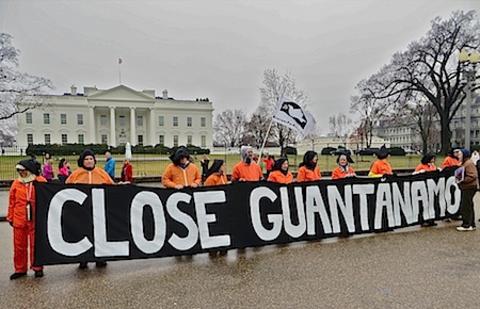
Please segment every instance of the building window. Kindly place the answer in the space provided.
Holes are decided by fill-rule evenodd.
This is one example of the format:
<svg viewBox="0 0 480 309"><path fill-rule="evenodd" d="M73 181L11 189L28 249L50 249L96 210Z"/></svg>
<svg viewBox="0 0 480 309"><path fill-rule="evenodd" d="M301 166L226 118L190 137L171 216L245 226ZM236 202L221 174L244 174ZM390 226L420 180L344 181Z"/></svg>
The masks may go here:
<svg viewBox="0 0 480 309"><path fill-rule="evenodd" d="M83 114L77 114L77 124L79 125L83 125L84 123Z"/></svg>
<svg viewBox="0 0 480 309"><path fill-rule="evenodd" d="M44 124L50 124L50 115L48 113L44 113L43 116Z"/></svg>
<svg viewBox="0 0 480 309"><path fill-rule="evenodd" d="M178 135L174 135L173 138L173 145L174 147L178 147Z"/></svg>
<svg viewBox="0 0 480 309"><path fill-rule="evenodd" d="M138 145L143 145L143 135L138 135L137 137Z"/></svg>
<svg viewBox="0 0 480 309"><path fill-rule="evenodd" d="M100 125L102 126L106 126L107 124L107 115L100 115Z"/></svg>
<svg viewBox="0 0 480 309"><path fill-rule="evenodd" d="M61 134L61 140L62 144L66 144L68 143L68 139L67 134Z"/></svg>
<svg viewBox="0 0 480 309"><path fill-rule="evenodd" d="M187 137L187 145L192 145L192 137L193 136L189 135Z"/></svg>
<svg viewBox="0 0 480 309"><path fill-rule="evenodd" d="M201 137L201 147L206 147L206 137L207 136L203 135Z"/></svg>
<svg viewBox="0 0 480 309"><path fill-rule="evenodd" d="M201 117L201 127L206 127L206 118L205 117Z"/></svg>
<svg viewBox="0 0 480 309"><path fill-rule="evenodd" d="M120 115L119 118L119 126L123 127L126 126L126 119L125 115Z"/></svg>
<svg viewBox="0 0 480 309"><path fill-rule="evenodd" d="M66 125L67 123L67 115L62 113L61 115L60 113L60 121L62 125Z"/></svg>
<svg viewBox="0 0 480 309"><path fill-rule="evenodd" d="M106 134L102 134L101 137L101 143L104 144L108 144L108 138Z"/></svg>
<svg viewBox="0 0 480 309"><path fill-rule="evenodd" d="M139 115L137 117L137 126L143 127L143 116Z"/></svg>
<svg viewBox="0 0 480 309"><path fill-rule="evenodd" d="M177 116L173 116L173 125L174 127L178 127L178 117Z"/></svg>
<svg viewBox="0 0 480 309"><path fill-rule="evenodd" d="M192 117L187 117L187 127L192 127Z"/></svg>
<svg viewBox="0 0 480 309"><path fill-rule="evenodd" d="M32 122L32 114L31 112L27 112L26 115L26 123L28 124L32 124L33 120Z"/></svg>
<svg viewBox="0 0 480 309"><path fill-rule="evenodd" d="M164 136L165 135L160 135L159 138L159 145L164 146L165 141Z"/></svg>
<svg viewBox="0 0 480 309"><path fill-rule="evenodd" d="M78 137L78 143L80 144L84 144L84 136L83 134L79 134Z"/></svg>
<svg viewBox="0 0 480 309"><path fill-rule="evenodd" d="M159 116L158 121L158 125L161 127L165 126L164 125L164 116Z"/></svg>
<svg viewBox="0 0 480 309"><path fill-rule="evenodd" d="M33 143L33 134L27 134L27 143L28 145L32 145Z"/></svg>
<svg viewBox="0 0 480 309"><path fill-rule="evenodd" d="M44 134L44 141L46 145L50 144L51 142L51 138L50 134Z"/></svg>

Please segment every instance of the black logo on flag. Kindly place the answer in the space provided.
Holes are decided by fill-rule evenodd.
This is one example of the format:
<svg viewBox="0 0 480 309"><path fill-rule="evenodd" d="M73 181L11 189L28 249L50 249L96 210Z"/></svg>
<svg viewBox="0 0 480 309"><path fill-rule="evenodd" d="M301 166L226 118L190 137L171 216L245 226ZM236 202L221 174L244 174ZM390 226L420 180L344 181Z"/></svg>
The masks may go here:
<svg viewBox="0 0 480 309"><path fill-rule="evenodd" d="M304 114L303 110L297 103L293 102L283 102L280 110L285 113L291 118L303 129L304 129L307 123L307 119L305 114Z"/></svg>

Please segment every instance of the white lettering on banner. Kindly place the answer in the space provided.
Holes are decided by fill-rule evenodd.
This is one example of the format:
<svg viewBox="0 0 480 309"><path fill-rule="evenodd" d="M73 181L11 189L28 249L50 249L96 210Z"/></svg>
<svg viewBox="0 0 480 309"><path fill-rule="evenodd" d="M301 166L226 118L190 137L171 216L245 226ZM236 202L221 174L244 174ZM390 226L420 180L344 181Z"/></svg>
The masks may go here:
<svg viewBox="0 0 480 309"><path fill-rule="evenodd" d="M445 199L447 207L447 211L451 214L457 213L460 207L461 196L461 192L457 184L456 185L455 177L453 176L449 178L448 178L446 182L445 195ZM454 200L452 204L451 187L454 187L455 190L454 195Z"/></svg>
<svg viewBox="0 0 480 309"><path fill-rule="evenodd" d="M439 178L438 183L437 183L432 179L427 179L427 184L429 204L428 205L430 219L435 217L435 195L438 195L438 203L440 212L440 216L445 216L446 207L445 194L446 187L445 186L445 178Z"/></svg>
<svg viewBox="0 0 480 309"><path fill-rule="evenodd" d="M191 195L181 192L176 192L169 197L166 204L168 214L175 220L180 223L184 225L188 232L187 236L183 237L183 238L174 233L171 236L168 241L173 247L179 250L188 250L192 248L198 241L199 234L197 226L195 222L192 217L185 213L181 211L178 207L178 202L183 202L189 204L191 200Z"/></svg>
<svg viewBox="0 0 480 309"><path fill-rule="evenodd" d="M414 217L418 222L418 216L420 207L420 203L422 204L423 214L423 219L425 220L434 219L430 215L428 211L428 194L425 181L413 181L411 187L412 201L412 205Z"/></svg>
<svg viewBox="0 0 480 309"><path fill-rule="evenodd" d="M131 230L133 240L138 249L147 254L152 254L160 251L164 244L166 235L166 221L162 203L158 195L152 192L144 191L137 193L132 201L130 212ZM146 206L151 208L153 216L154 231L154 236L152 240L147 240L144 233L143 214Z"/></svg>
<svg viewBox="0 0 480 309"><path fill-rule="evenodd" d="M339 207L344 218L349 232L355 232L355 228L353 215L352 198L352 189L351 185L345 185L344 190L345 202L342 198L338 190L337 186L328 186L327 188L329 205L334 234L340 232L340 228L338 212Z"/></svg>
<svg viewBox="0 0 480 309"><path fill-rule="evenodd" d="M403 182L403 196L398 183L392 183L392 191L393 205L395 221L395 226L401 226L401 213L403 213L406 223L409 224L414 223L417 219L413 215L413 211L411 203L410 186L410 182Z"/></svg>
<svg viewBox="0 0 480 309"><path fill-rule="evenodd" d="M368 202L367 195L369 195L374 194L375 190L375 188L374 184L354 184L352 190L353 190L353 194L359 194L360 212L361 225L362 231L364 231L369 230L368 207Z"/></svg>
<svg viewBox="0 0 480 309"><path fill-rule="evenodd" d="M253 227L255 231L259 238L265 241L269 241L273 240L278 237L281 231L282 225L282 214L267 214L267 221L273 225L270 230L267 229L262 225L260 213L260 201L262 198L266 198L273 202L277 199L277 195L272 190L267 187L258 187L253 189L250 195L250 207L252 222Z"/></svg>
<svg viewBox="0 0 480 309"><path fill-rule="evenodd" d="M194 195L195 206L197 217L197 221L200 237L200 242L203 249L213 248L217 247L228 246L231 244L230 236L226 235L210 236L208 225L210 223L216 222L216 215L211 213L207 214L206 211L206 204L222 203L226 203L226 196L224 191L205 191L203 192L196 192L192 195Z"/></svg>
<svg viewBox="0 0 480 309"><path fill-rule="evenodd" d="M302 188L298 187L294 188L296 204L297 213L298 221L298 225L293 225L290 210L288 191L287 187L281 187L280 190L282 209L283 214L284 218L284 227L286 232L289 236L293 238L297 238L301 236L305 233L306 229L306 224L304 204L303 199Z"/></svg>
<svg viewBox="0 0 480 309"><path fill-rule="evenodd" d="M56 193L51 200L47 217L47 236L50 246L58 253L67 256L77 256L85 252L91 248L92 244L86 236L79 241L74 243L66 242L63 237L62 232L62 210L65 203L70 201L75 202L81 206L88 196L88 195L77 189L65 189Z"/></svg>
<svg viewBox="0 0 480 309"><path fill-rule="evenodd" d="M307 186L306 189L306 210L307 232L308 235L316 235L315 224L315 212L319 213L322 224L323 229L325 234L332 234L332 226L328 215L318 186Z"/></svg>
<svg viewBox="0 0 480 309"><path fill-rule="evenodd" d="M380 183L377 189L375 210L374 229L382 229L383 208L386 207L388 227L393 227L395 224L393 214L392 197L390 189L390 184L386 183Z"/></svg>
<svg viewBox="0 0 480 309"><path fill-rule="evenodd" d="M92 201L93 221L94 243L95 243L94 252L96 257L129 256L129 241L107 241L106 219L105 214L105 206L104 189L92 189Z"/></svg>

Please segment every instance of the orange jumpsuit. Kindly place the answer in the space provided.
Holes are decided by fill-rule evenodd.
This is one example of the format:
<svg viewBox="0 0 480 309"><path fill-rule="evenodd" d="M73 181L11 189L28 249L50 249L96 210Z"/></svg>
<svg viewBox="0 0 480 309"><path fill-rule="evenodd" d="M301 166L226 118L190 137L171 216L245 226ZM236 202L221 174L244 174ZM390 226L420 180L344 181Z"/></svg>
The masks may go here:
<svg viewBox="0 0 480 309"><path fill-rule="evenodd" d="M166 168L165 172L162 176L162 184L167 188L175 188L176 185L181 185L186 187L190 186L194 183L199 185L201 181L201 177L200 173L198 169L195 165L191 163L184 169L172 163L170 163Z"/></svg>
<svg viewBox="0 0 480 309"><path fill-rule="evenodd" d="M297 176L297 182L316 181L321 179L321 174L318 166L316 166L314 170L309 169L305 166L303 166L298 169Z"/></svg>
<svg viewBox="0 0 480 309"><path fill-rule="evenodd" d="M415 172L422 172L420 171L429 172L436 171L437 169L435 165L436 164L430 163L432 164L420 164L416 167Z"/></svg>
<svg viewBox="0 0 480 309"><path fill-rule="evenodd" d="M291 173L289 171L285 176L285 174L278 170L274 170L276 171L273 171L269 174L268 181L273 182L284 184L287 184L292 183L293 179L293 177Z"/></svg>
<svg viewBox="0 0 480 309"><path fill-rule="evenodd" d="M73 172L66 180L65 184L113 184L113 181L109 175L103 169L96 167L92 170L88 170L84 168L80 167Z"/></svg>
<svg viewBox="0 0 480 309"><path fill-rule="evenodd" d="M30 257L30 266L32 270L39 271L44 268L41 266L34 266L35 221L35 209L36 205L35 194L35 189L33 182L25 183L18 179L13 181L9 194L9 204L8 208L7 221L13 225L14 249L14 267L16 273L26 273L28 269L28 257ZM36 176L34 181L43 182L47 182L45 178L41 176ZM27 202L29 202L31 209L30 214L30 218L28 218L27 207ZM28 255L28 248L30 248L30 255Z"/></svg>
<svg viewBox="0 0 480 309"><path fill-rule="evenodd" d="M459 160L450 156L447 156L444 160L441 166L442 170L443 169L450 167L457 167L461 165L462 164L458 161Z"/></svg>
<svg viewBox="0 0 480 309"><path fill-rule="evenodd" d="M224 174L214 173L208 177L204 183L204 186L211 186L224 185L228 183L227 178Z"/></svg>
<svg viewBox="0 0 480 309"><path fill-rule="evenodd" d="M232 173L232 181L237 181L241 180L250 181L258 181L262 179L263 177L262 171L259 165L253 162L249 164L246 163L242 161L242 162L237 163L234 167Z"/></svg>
<svg viewBox="0 0 480 309"><path fill-rule="evenodd" d="M372 165L368 176L371 177L381 177L384 175L391 175L393 174L393 170L390 164L386 159L381 159L383 160L376 160Z"/></svg>
<svg viewBox="0 0 480 309"><path fill-rule="evenodd" d="M331 178L334 180L337 179L342 179L348 177L355 176L355 172L352 167L348 166L347 171L342 168L339 166L337 166L332 172Z"/></svg>

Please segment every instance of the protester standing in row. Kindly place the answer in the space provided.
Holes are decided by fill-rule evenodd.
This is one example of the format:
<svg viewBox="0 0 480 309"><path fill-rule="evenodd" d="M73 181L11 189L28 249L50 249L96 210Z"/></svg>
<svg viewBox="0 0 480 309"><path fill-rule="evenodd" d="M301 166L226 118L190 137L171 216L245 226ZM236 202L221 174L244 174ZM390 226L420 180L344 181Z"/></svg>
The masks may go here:
<svg viewBox="0 0 480 309"><path fill-rule="evenodd" d="M109 151L106 151L105 154L106 163L105 164L104 169L111 178L113 181L115 178L115 168L116 162Z"/></svg>
<svg viewBox="0 0 480 309"><path fill-rule="evenodd" d="M448 153L441 165L441 170L452 168L456 168L460 166L462 163L458 160L457 156L460 151L461 153L460 149L456 148L452 148Z"/></svg>
<svg viewBox="0 0 480 309"><path fill-rule="evenodd" d="M376 178L385 176L386 175L393 175L393 171L392 167L388 161L389 153L387 148L386 148L384 144L376 153L377 160L373 162L368 175L370 177Z"/></svg>
<svg viewBox="0 0 480 309"><path fill-rule="evenodd" d="M338 166L332 171L332 180L342 179L356 176L354 169L349 165L355 163L349 154L345 153L338 156L336 161Z"/></svg>
<svg viewBox="0 0 480 309"><path fill-rule="evenodd" d="M241 146L241 155L242 161L238 163L233 167L232 176L232 182L241 181L258 181L263 179L262 171L259 165L255 163L253 159L254 155L253 150L250 146Z"/></svg>
<svg viewBox="0 0 480 309"><path fill-rule="evenodd" d="M181 189L185 187L191 187L193 188L198 187L201 181L201 177L200 173L198 169L194 164L190 162L190 156L188 151L186 147L181 146L177 149L175 153L170 156L172 162L167 166L165 171L162 177L162 183L166 188L170 188Z"/></svg>
<svg viewBox="0 0 480 309"><path fill-rule="evenodd" d="M300 163L299 168L297 174L297 182L317 181L321 179L321 175L319 167L317 166L318 158L318 154L314 151L307 151L304 155L302 163Z"/></svg>
<svg viewBox="0 0 480 309"><path fill-rule="evenodd" d="M215 186L228 184L228 181L226 175L225 164L223 160L218 160L216 159L208 170L206 174L206 179L204 183L204 186Z"/></svg>
<svg viewBox="0 0 480 309"><path fill-rule="evenodd" d="M267 181L283 184L289 184L293 182L293 176L289 170L289 163L287 158L281 158L277 160L276 160L271 172L270 173Z"/></svg>
<svg viewBox="0 0 480 309"><path fill-rule="evenodd" d="M28 159L19 162L16 166L19 177L13 181L9 194L9 202L7 220L13 228L14 248L14 265L15 271L9 278L13 280L23 277L27 274L28 266L28 259L30 256L30 267L35 273L35 277L43 277L43 266L34 266L35 220L35 213L36 205L34 181L42 182L46 182L45 178L38 175L38 165L36 161Z"/></svg>
<svg viewBox="0 0 480 309"><path fill-rule="evenodd" d="M65 183L70 184L113 184L113 180L103 169L96 167L96 160L94 152L89 149L85 149L79 157L78 162L78 167L67 179ZM104 267L108 264L103 261L96 261L96 267ZM87 269L87 262L81 262L79 266L80 269Z"/></svg>
<svg viewBox="0 0 480 309"><path fill-rule="evenodd" d="M71 174L69 162L64 158L62 158L59 163L58 170L59 168L58 177L58 178L61 183L65 183L66 180L70 175Z"/></svg>
<svg viewBox="0 0 480 309"><path fill-rule="evenodd" d="M466 149L461 149L460 152L456 152L457 157L461 163L461 165L455 172L456 179L459 187L462 192L461 197L461 213L463 222L461 226L457 227L457 231L471 231L476 230L473 198L478 189L478 174L476 166L470 159L470 152Z"/></svg>
<svg viewBox="0 0 480 309"><path fill-rule="evenodd" d="M421 173L437 171L438 170L436 166L435 165L435 159L436 159L435 155L428 153L422 157L421 162L416 168L413 174L417 174Z"/></svg>

